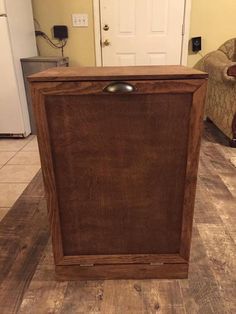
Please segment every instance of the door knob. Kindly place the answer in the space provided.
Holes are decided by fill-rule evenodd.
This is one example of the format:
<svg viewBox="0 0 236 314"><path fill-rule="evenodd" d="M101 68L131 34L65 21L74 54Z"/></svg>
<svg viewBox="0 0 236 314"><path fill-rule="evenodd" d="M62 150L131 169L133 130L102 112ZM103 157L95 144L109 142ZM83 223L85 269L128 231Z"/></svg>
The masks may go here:
<svg viewBox="0 0 236 314"><path fill-rule="evenodd" d="M107 38L103 43L104 46L110 46L111 44L109 40Z"/></svg>
<svg viewBox="0 0 236 314"><path fill-rule="evenodd" d="M103 28L104 31L108 31L109 29L109 25L105 24Z"/></svg>

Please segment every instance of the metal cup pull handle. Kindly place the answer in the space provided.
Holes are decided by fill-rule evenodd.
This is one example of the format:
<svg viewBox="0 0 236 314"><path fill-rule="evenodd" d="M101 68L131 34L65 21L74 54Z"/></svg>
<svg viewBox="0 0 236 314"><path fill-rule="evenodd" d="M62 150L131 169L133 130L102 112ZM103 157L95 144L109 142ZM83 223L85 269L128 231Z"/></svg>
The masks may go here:
<svg viewBox="0 0 236 314"><path fill-rule="evenodd" d="M128 83L124 82L114 82L105 87L103 91L105 92L112 93L130 93L135 91L135 87L132 85Z"/></svg>

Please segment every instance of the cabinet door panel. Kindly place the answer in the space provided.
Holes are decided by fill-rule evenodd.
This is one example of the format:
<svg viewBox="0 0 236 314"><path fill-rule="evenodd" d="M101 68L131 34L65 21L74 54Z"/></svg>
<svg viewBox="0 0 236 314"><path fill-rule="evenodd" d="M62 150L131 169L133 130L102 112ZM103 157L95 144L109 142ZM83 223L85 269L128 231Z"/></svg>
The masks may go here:
<svg viewBox="0 0 236 314"><path fill-rule="evenodd" d="M132 254L174 254L179 252L181 243L182 219L188 144L188 134L192 97L191 93L172 93L150 94L146 90L146 94L112 95L107 94L91 95L45 95L45 104L47 120L49 131L58 201L63 250L65 256L87 255Z"/></svg>

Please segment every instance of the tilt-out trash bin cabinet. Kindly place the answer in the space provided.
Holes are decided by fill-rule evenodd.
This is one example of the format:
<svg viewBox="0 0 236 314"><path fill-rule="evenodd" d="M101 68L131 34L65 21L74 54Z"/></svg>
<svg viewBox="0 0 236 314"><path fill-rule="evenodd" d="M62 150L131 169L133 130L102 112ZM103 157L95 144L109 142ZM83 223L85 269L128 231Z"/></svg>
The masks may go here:
<svg viewBox="0 0 236 314"><path fill-rule="evenodd" d="M197 172L207 78L207 74L181 66L146 66L148 67L54 68L29 77L38 132L38 138L50 223L55 263L56 277L61 280L171 278L187 278L188 270Z"/></svg>

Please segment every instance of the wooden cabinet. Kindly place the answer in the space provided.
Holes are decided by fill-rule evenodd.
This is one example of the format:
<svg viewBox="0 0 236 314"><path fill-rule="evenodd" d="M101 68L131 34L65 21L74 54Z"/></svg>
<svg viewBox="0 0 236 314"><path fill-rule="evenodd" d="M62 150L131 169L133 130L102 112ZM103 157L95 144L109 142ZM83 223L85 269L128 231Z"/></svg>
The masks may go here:
<svg viewBox="0 0 236 314"><path fill-rule="evenodd" d="M179 66L159 67L85 68L63 68L51 69L30 77L34 108L37 121L39 146L50 220L57 278L62 279L145 278L187 278L196 182L203 114L203 106L206 89L206 74L198 71Z"/></svg>

